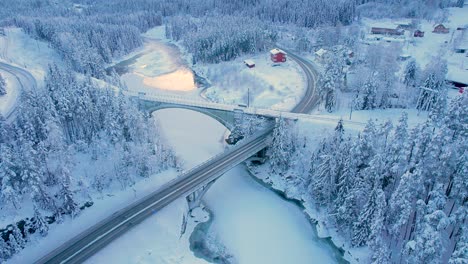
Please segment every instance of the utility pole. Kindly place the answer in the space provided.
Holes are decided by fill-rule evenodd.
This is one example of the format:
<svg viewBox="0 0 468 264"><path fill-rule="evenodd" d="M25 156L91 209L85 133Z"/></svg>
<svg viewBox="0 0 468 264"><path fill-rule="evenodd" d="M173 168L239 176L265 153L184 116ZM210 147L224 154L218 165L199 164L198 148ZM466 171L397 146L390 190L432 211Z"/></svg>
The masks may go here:
<svg viewBox="0 0 468 264"><path fill-rule="evenodd" d="M247 106L249 109L250 105L250 88L248 88L248 97Z"/></svg>

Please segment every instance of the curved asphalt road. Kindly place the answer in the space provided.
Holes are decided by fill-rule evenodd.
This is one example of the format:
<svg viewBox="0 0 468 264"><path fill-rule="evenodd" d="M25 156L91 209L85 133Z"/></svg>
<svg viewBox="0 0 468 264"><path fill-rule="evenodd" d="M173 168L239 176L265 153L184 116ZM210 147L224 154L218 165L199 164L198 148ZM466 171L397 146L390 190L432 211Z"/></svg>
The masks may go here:
<svg viewBox="0 0 468 264"><path fill-rule="evenodd" d="M37 263L81 263L111 242L158 210L164 207L173 201L189 194L215 179L219 177L233 167L239 164L267 146L273 130L274 124L269 124L266 128L254 135L244 140L237 145L205 162L171 181L152 193L131 205L117 212L65 243L36 262ZM298 113L309 113L318 102L318 98L315 88L316 78L317 74L309 62L293 54L289 53L289 57L295 60L305 72L307 79L307 89L304 97L292 111Z"/></svg>
<svg viewBox="0 0 468 264"><path fill-rule="evenodd" d="M29 89L33 90L37 88L37 83L35 78L27 71L21 68L13 66L9 64L2 62L0 62L0 70L2 70L11 74L15 77L20 85L20 89L22 90ZM15 104L6 115L5 118L9 123L13 120L16 113L16 105L18 104ZM19 91L19 94L21 94L21 91Z"/></svg>

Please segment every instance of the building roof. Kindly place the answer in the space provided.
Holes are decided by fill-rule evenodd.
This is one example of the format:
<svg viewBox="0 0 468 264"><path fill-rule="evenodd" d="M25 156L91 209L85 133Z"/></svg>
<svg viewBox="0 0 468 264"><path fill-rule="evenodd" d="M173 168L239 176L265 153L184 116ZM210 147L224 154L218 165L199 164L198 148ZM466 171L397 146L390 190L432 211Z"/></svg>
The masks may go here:
<svg viewBox="0 0 468 264"><path fill-rule="evenodd" d="M271 50L270 49L270 53L274 55L281 53L286 54L287 54L286 52L280 49L276 48L275 48Z"/></svg>
<svg viewBox="0 0 468 264"><path fill-rule="evenodd" d="M401 35L403 34L403 31L398 29L386 28L372 27L371 30L372 33L388 34Z"/></svg>
<svg viewBox="0 0 468 264"><path fill-rule="evenodd" d="M326 52L327 54L327 50L326 50L322 48L315 52L315 54L320 57L322 57Z"/></svg>
<svg viewBox="0 0 468 264"><path fill-rule="evenodd" d="M248 65L255 65L255 62L253 60L249 59L245 60L244 59L244 63Z"/></svg>

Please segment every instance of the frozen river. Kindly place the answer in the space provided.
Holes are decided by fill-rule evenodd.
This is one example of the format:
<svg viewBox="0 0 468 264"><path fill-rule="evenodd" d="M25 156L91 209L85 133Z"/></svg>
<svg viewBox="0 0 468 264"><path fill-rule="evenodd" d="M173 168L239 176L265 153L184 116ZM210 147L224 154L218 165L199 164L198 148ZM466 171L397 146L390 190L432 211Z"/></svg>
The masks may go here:
<svg viewBox="0 0 468 264"><path fill-rule="evenodd" d="M283 199L274 192L266 188L252 178L244 166L240 165L230 171L217 180L207 193L204 200L214 215L213 221L209 228L209 232L215 235L217 240L222 243L240 264L276 263L280 264L289 263L299 264L314 263L338 263L343 262L338 250L331 245L328 240L318 238L315 229L297 205ZM162 131L176 151L189 167L199 162L201 156L206 157L210 153L215 154L223 148L223 136L225 132L225 128L215 120L193 111L180 109L167 109L156 112L156 117L160 123Z"/></svg>

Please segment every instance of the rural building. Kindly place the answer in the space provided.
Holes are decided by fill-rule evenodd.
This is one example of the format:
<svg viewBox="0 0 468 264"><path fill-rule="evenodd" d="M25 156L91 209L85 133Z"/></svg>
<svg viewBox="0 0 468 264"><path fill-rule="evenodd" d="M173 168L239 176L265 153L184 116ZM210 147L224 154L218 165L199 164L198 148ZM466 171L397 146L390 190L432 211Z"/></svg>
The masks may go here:
<svg viewBox="0 0 468 264"><path fill-rule="evenodd" d="M442 24L439 24L434 27L433 33L444 34L445 34L449 33L449 29L447 28Z"/></svg>
<svg viewBox="0 0 468 264"><path fill-rule="evenodd" d="M413 35L415 37L424 37L424 33L426 32L420 30L416 30Z"/></svg>
<svg viewBox="0 0 468 264"><path fill-rule="evenodd" d="M286 60L287 53L280 49L276 48L270 51L271 59L274 63L278 63L285 62Z"/></svg>
<svg viewBox="0 0 468 264"><path fill-rule="evenodd" d="M315 55L316 60L322 63L324 62L327 56L328 51L322 48L320 49L314 53Z"/></svg>
<svg viewBox="0 0 468 264"><path fill-rule="evenodd" d="M468 32L462 31L456 31L453 37L454 49L455 52L458 53L467 53L468 49Z"/></svg>
<svg viewBox="0 0 468 264"><path fill-rule="evenodd" d="M400 23L396 23L397 27L397 29L406 30L410 30L413 26L414 25L410 22L398 22Z"/></svg>
<svg viewBox="0 0 468 264"><path fill-rule="evenodd" d="M400 29L383 28L373 27L371 29L371 33L374 34L391 35L403 35L404 33L404 31Z"/></svg>
<svg viewBox="0 0 468 264"><path fill-rule="evenodd" d="M253 60L247 59L249 60L244 60L244 64L249 68L254 68L255 66L255 62Z"/></svg>

